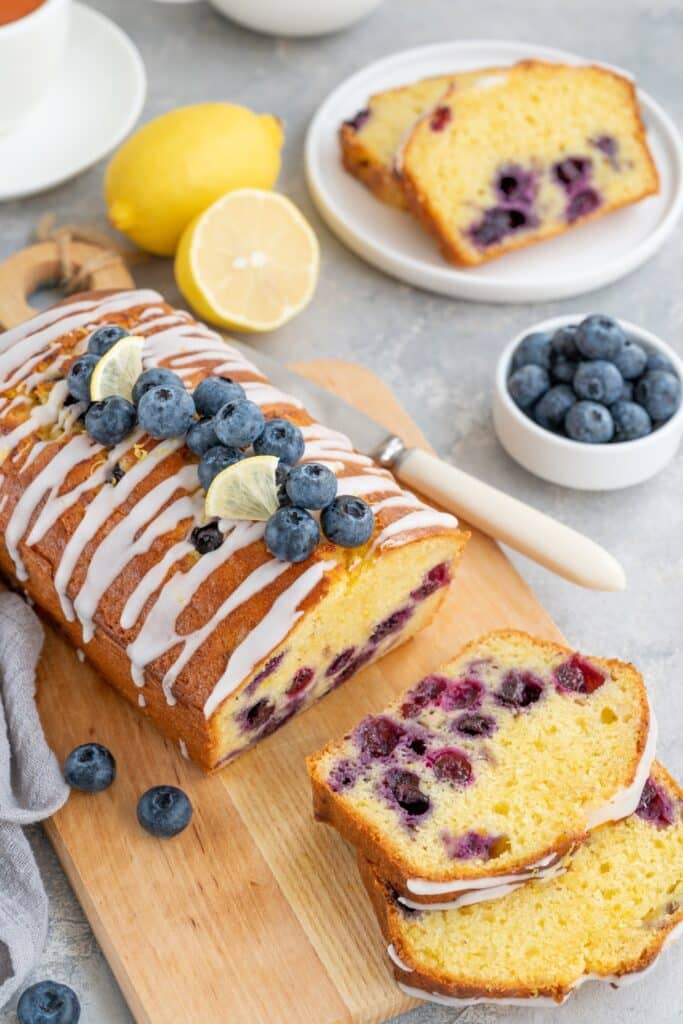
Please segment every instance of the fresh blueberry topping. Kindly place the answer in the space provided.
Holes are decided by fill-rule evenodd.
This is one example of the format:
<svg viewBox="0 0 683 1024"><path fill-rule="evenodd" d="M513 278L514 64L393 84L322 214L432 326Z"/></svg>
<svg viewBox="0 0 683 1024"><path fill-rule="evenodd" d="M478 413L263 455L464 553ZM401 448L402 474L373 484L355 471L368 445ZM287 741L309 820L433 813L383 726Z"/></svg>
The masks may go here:
<svg viewBox="0 0 683 1024"><path fill-rule="evenodd" d="M566 213L566 219L570 224L583 217L587 216L595 211L601 204L602 200L598 193L593 188L587 188L571 196L568 203Z"/></svg>
<svg viewBox="0 0 683 1024"><path fill-rule="evenodd" d="M576 333L576 343L580 353L585 359L600 359L613 361L621 351L626 341L626 337L622 328L613 318L599 314L595 314L586 318L578 325Z"/></svg>
<svg viewBox="0 0 683 1024"><path fill-rule="evenodd" d="M371 115L371 112L369 108L363 108L356 113L353 118L348 119L343 123L359 132L367 122Z"/></svg>
<svg viewBox="0 0 683 1024"><path fill-rule="evenodd" d="M561 355L556 355L552 361L551 374L554 382L562 384L571 384L578 366L578 362L569 359Z"/></svg>
<svg viewBox="0 0 683 1024"><path fill-rule="evenodd" d="M262 411L257 404L247 399L236 399L228 402L219 409L214 418L214 427L221 444L242 448L246 447L254 442L264 429L265 421Z"/></svg>
<svg viewBox="0 0 683 1024"><path fill-rule="evenodd" d="M110 480L112 484L112 486L116 486L125 475L125 471L118 461L112 468Z"/></svg>
<svg viewBox="0 0 683 1024"><path fill-rule="evenodd" d="M478 737L489 736L496 730L497 726L496 720L492 716L474 712L468 712L458 717L453 724L454 730L463 735L471 737Z"/></svg>
<svg viewBox="0 0 683 1024"><path fill-rule="evenodd" d="M116 765L114 757L107 748L97 743L87 743L77 747L68 755L64 768L64 779L70 787L85 792L99 792L108 788L114 781L116 774Z"/></svg>
<svg viewBox="0 0 683 1024"><path fill-rule="evenodd" d="M436 107L431 116L430 121L430 130L437 132L443 131L450 123L452 119L452 110L447 106L444 105Z"/></svg>
<svg viewBox="0 0 683 1024"><path fill-rule="evenodd" d="M445 832L442 837L447 853L451 858L464 860L475 859L489 860L493 855L493 849L501 837L492 836L481 833L470 831L461 836L455 837Z"/></svg>
<svg viewBox="0 0 683 1024"><path fill-rule="evenodd" d="M441 705L447 712L459 709L475 709L480 706L484 693L484 685L476 678L466 677L458 680L449 682L444 693L441 698Z"/></svg>
<svg viewBox="0 0 683 1024"><path fill-rule="evenodd" d="M186 794L178 787L167 785L160 785L150 789L141 796L137 806L137 818L141 826L153 836L163 838L170 838L182 832L189 825L192 815L192 805Z"/></svg>
<svg viewBox="0 0 683 1024"><path fill-rule="evenodd" d="M578 366L573 383L574 391L579 398L610 405L618 400L623 386L623 379L617 367L611 362L605 360L597 359L592 361L582 362Z"/></svg>
<svg viewBox="0 0 683 1024"><path fill-rule="evenodd" d="M302 457L305 447L304 437L300 428L286 419L277 418L268 420L259 436L254 440L254 450L257 455L272 455L290 465L294 465Z"/></svg>
<svg viewBox="0 0 683 1024"><path fill-rule="evenodd" d="M396 723L386 716L376 716L363 721L356 731L356 741L362 754L373 759L388 757L404 736L404 730Z"/></svg>
<svg viewBox="0 0 683 1024"><path fill-rule="evenodd" d="M308 509L323 509L332 503L337 493L337 480L335 475L326 465L311 462L296 466L288 473L285 485L286 494L293 504Z"/></svg>
<svg viewBox="0 0 683 1024"><path fill-rule="evenodd" d="M496 695L498 702L504 705L515 708L525 708L537 702L541 697L543 690L543 682L531 672L511 668L506 674Z"/></svg>
<svg viewBox="0 0 683 1024"><path fill-rule="evenodd" d="M218 549L223 543L224 537L219 528L218 523L213 522L193 528L191 535L191 542L199 554L203 555Z"/></svg>
<svg viewBox="0 0 683 1024"><path fill-rule="evenodd" d="M579 352L576 342L576 336L578 325L566 325L557 329L552 336L552 347L555 354L571 361L577 361L579 357Z"/></svg>
<svg viewBox="0 0 683 1024"><path fill-rule="evenodd" d="M567 412L576 401L576 396L572 388L565 384L560 384L553 387L544 394L535 405L533 411L533 417L540 427L556 432L562 430Z"/></svg>
<svg viewBox="0 0 683 1024"><path fill-rule="evenodd" d="M512 373L508 380L508 390L513 400L518 407L524 410L530 408L550 387L549 374L541 367L534 364L524 366Z"/></svg>
<svg viewBox="0 0 683 1024"><path fill-rule="evenodd" d="M650 777L645 784L636 812L639 817L659 827L664 827L672 824L674 820L674 807L671 799L664 789Z"/></svg>
<svg viewBox="0 0 683 1024"><path fill-rule="evenodd" d="M353 657L357 649L353 646L348 648L347 648L335 657L328 667L325 673L326 677L331 677L335 675L347 666Z"/></svg>
<svg viewBox="0 0 683 1024"><path fill-rule="evenodd" d="M613 361L616 366L625 380L634 380L642 375L646 368L648 358L646 352L641 345L628 338L626 338L622 347L618 353L614 356Z"/></svg>
<svg viewBox="0 0 683 1024"><path fill-rule="evenodd" d="M635 389L636 400L644 407L652 420L658 422L667 421L678 409L681 401L681 385L678 377L673 373L661 370L648 370L637 383Z"/></svg>
<svg viewBox="0 0 683 1024"><path fill-rule="evenodd" d="M161 367L152 367L142 372L134 384L132 395L134 404L137 406L145 393L155 387L164 385L166 387L184 391L185 389L183 380L173 371L169 369Z"/></svg>
<svg viewBox="0 0 683 1024"><path fill-rule="evenodd" d="M515 371L526 365L536 365L541 367L546 371L550 371L552 350L551 338L544 332L535 332L528 335L521 341L512 358L511 369Z"/></svg>
<svg viewBox="0 0 683 1024"><path fill-rule="evenodd" d="M413 614L413 609L409 607L405 607L394 612L375 627L370 637L370 644L377 645L387 637L400 631Z"/></svg>
<svg viewBox="0 0 683 1024"><path fill-rule="evenodd" d="M136 422L136 412L133 404L120 396L114 395L92 404L85 415L85 424L88 434L96 441L108 447L113 447L119 443L132 432Z"/></svg>
<svg viewBox="0 0 683 1024"><path fill-rule="evenodd" d="M165 385L157 385L146 391L140 399L138 406L138 417L141 428L152 437L159 439L179 437L187 433L195 418L195 408L193 399L189 392Z"/></svg>
<svg viewBox="0 0 683 1024"><path fill-rule="evenodd" d="M413 718L418 716L422 710L431 705L437 705L449 682L446 677L435 675L428 675L408 694L408 698L401 708L401 713L404 718Z"/></svg>
<svg viewBox="0 0 683 1024"><path fill-rule="evenodd" d="M94 369L98 361L98 356L91 354L85 354L77 359L72 365L69 371L68 378L68 387L69 393L76 401L83 402L90 402L90 380Z"/></svg>
<svg viewBox="0 0 683 1024"><path fill-rule="evenodd" d="M429 810L430 804L429 797L420 790L418 776L413 772L396 769L392 769L387 776L387 785L393 797L402 809L411 816L418 817L423 815Z"/></svg>
<svg viewBox="0 0 683 1024"><path fill-rule="evenodd" d="M631 441L646 436L652 432L652 422L646 410L640 405L632 401L620 399L612 405L610 411L615 425L614 441L619 442Z"/></svg>
<svg viewBox="0 0 683 1024"><path fill-rule="evenodd" d="M452 579L448 563L439 563L425 575L423 583L415 590L411 592L411 598L417 602L424 600L440 589L448 585Z"/></svg>
<svg viewBox="0 0 683 1024"><path fill-rule="evenodd" d="M320 531L317 521L305 510L293 506L278 509L268 520L265 531L265 543L271 554L284 561L296 563L304 561L313 553L320 540Z"/></svg>
<svg viewBox="0 0 683 1024"><path fill-rule="evenodd" d="M19 1024L77 1024L80 1018L80 1003L75 993L70 987L47 979L32 985L22 993L17 1006L17 1017Z"/></svg>
<svg viewBox="0 0 683 1024"><path fill-rule="evenodd" d="M562 186L570 190L576 187L578 183L586 181L590 174L591 170L591 160L586 157L568 157L554 165L553 172L556 179Z"/></svg>
<svg viewBox="0 0 683 1024"><path fill-rule="evenodd" d="M611 441L614 433L614 424L611 414L605 406L591 401L579 401L570 408L565 419L565 429L569 438L585 443L599 444Z"/></svg>
<svg viewBox="0 0 683 1024"><path fill-rule="evenodd" d="M360 498L350 495L342 495L335 498L333 502L324 509L321 515L321 527L328 540L337 545L350 548L362 546L370 539L374 530L375 518L371 507Z"/></svg>
<svg viewBox="0 0 683 1024"><path fill-rule="evenodd" d="M88 344L88 353L95 355L99 358L112 348L114 344L129 333L126 329L116 325L108 325L97 330L89 337Z"/></svg>
<svg viewBox="0 0 683 1024"><path fill-rule="evenodd" d="M192 423L187 433L186 440L187 447L195 454L199 456L203 455L211 448L219 445L219 441L214 429L213 420L208 418L204 418Z"/></svg>
<svg viewBox="0 0 683 1024"><path fill-rule="evenodd" d="M245 398L246 394L244 388L238 383L229 378L219 377L207 377L199 383L194 392L194 399L197 412L203 417L213 417L223 406L229 402Z"/></svg>
<svg viewBox="0 0 683 1024"><path fill-rule="evenodd" d="M463 751L453 748L446 748L431 755L429 761L436 777L439 781L451 783L460 786L465 786L473 782L473 769L470 761Z"/></svg>
<svg viewBox="0 0 683 1024"><path fill-rule="evenodd" d="M555 684L559 692L570 692L591 694L606 682L606 676L601 670L586 659L575 654L556 668L553 673Z"/></svg>
<svg viewBox="0 0 683 1024"><path fill-rule="evenodd" d="M297 696L309 687L315 676L315 669L304 666L297 670L293 678L291 683L285 692L288 697Z"/></svg>
<svg viewBox="0 0 683 1024"><path fill-rule="evenodd" d="M218 473L237 462L245 456L236 448L218 445L207 450L202 456L198 468L198 474L200 483L204 490L208 491L210 484Z"/></svg>
<svg viewBox="0 0 683 1024"><path fill-rule="evenodd" d="M508 234L529 224L533 224L533 220L525 210L515 208L495 207L486 211L481 221L470 232L474 243L482 247L487 247L499 242Z"/></svg>

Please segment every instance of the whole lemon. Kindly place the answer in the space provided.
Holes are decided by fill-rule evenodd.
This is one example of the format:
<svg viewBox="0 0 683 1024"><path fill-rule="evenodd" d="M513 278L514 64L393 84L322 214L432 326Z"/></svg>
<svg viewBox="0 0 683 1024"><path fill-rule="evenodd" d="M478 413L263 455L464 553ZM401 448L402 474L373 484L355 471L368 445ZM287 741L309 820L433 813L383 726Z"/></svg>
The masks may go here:
<svg viewBox="0 0 683 1024"><path fill-rule="evenodd" d="M174 255L183 230L189 222L225 193L241 187L272 188L279 174L283 132L280 120L268 114L258 115L244 107L228 103L207 103L175 109L149 122L132 135L118 150L108 165L105 177L105 196L111 224L143 249L159 255Z"/></svg>

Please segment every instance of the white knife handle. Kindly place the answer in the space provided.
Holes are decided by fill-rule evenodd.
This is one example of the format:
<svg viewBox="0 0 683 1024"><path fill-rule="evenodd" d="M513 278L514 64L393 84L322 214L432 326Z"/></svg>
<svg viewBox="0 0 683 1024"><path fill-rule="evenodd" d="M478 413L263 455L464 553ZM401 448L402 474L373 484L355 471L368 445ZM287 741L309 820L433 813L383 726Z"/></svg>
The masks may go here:
<svg viewBox="0 0 683 1024"><path fill-rule="evenodd" d="M392 468L401 481L458 515L483 532L504 543L566 579L585 587L598 590L616 591L625 589L626 580L623 568L605 549L571 528L422 450L413 448L401 455Z"/></svg>

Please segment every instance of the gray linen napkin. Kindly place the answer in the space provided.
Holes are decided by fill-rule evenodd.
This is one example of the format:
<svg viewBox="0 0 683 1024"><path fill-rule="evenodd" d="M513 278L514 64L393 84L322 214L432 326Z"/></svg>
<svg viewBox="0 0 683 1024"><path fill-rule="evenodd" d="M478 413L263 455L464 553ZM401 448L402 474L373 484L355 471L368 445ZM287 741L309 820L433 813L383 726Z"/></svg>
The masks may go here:
<svg viewBox="0 0 683 1024"><path fill-rule="evenodd" d="M35 704L35 671L43 640L43 630L37 617L18 595L0 592L0 1008L5 1004L34 966L44 946L47 929L47 899L31 849L22 831L22 826L47 818L63 805L69 793L56 758L47 745Z"/></svg>

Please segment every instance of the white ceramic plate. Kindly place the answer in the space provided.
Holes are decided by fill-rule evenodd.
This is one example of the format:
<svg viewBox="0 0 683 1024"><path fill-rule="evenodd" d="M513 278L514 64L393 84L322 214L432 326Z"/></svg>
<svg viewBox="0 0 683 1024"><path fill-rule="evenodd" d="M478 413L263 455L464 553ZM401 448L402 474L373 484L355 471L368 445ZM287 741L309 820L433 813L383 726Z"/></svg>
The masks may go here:
<svg viewBox="0 0 683 1024"><path fill-rule="evenodd" d="M617 211L598 221L574 229L557 238L509 254L484 266L462 270L445 263L434 242L410 216L379 202L341 166L337 137L338 125L364 106L370 94L430 75L511 63L530 57L570 63L588 63L586 59L570 53L526 43L487 40L443 43L402 52L374 63L347 79L324 101L311 122L306 140L306 166L309 188L323 218L342 241L363 258L388 273L418 287L459 298L491 302L544 301L570 297L607 285L638 267L656 252L672 231L683 206L683 142L670 119L653 99L640 90L639 95L651 148L661 176L661 192L632 207Z"/></svg>
<svg viewBox="0 0 683 1024"><path fill-rule="evenodd" d="M16 131L0 136L0 201L28 196L60 184L91 166L113 149L130 131L139 117L146 94L146 79L143 62L135 46L120 28L103 15L79 3L74 3L66 57L60 74L42 103Z"/></svg>

